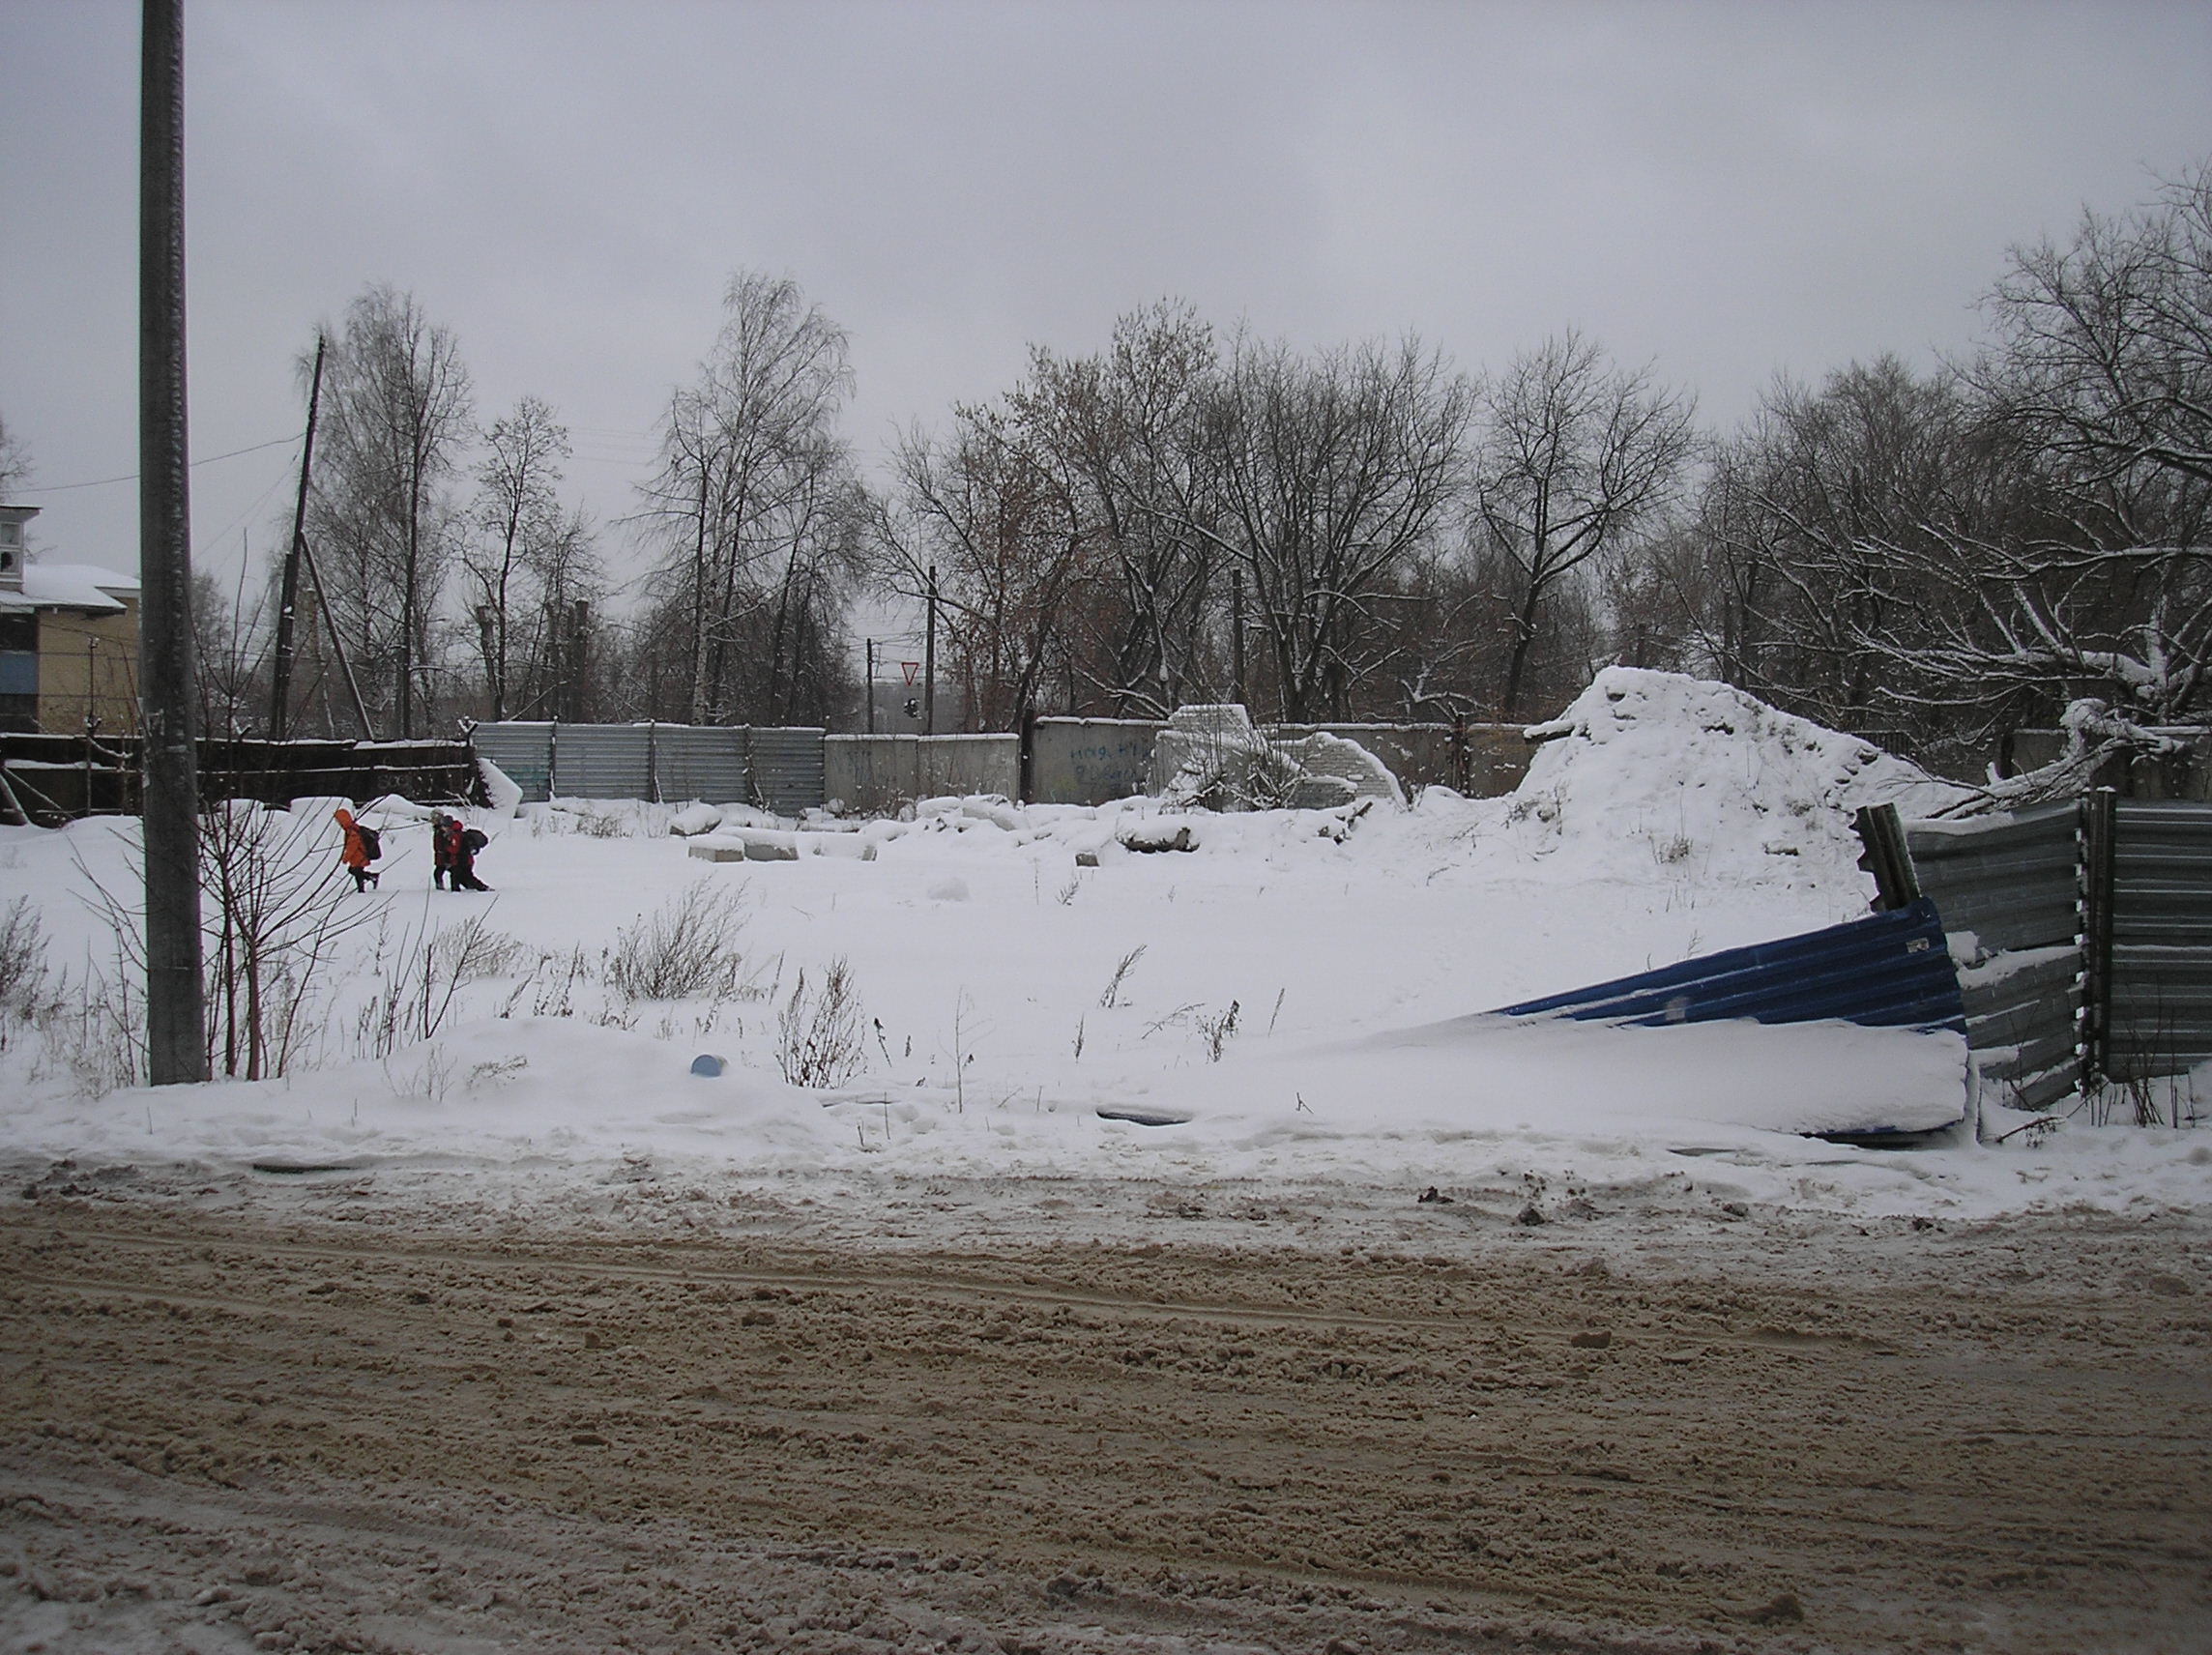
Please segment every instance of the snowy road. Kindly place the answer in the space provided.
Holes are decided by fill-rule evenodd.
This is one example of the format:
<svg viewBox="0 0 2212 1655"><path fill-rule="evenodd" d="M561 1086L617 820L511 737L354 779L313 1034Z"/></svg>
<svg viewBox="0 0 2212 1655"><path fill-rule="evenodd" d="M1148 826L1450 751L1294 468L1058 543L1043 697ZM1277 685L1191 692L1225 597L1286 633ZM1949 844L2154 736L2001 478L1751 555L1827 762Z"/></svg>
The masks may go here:
<svg viewBox="0 0 2212 1655"><path fill-rule="evenodd" d="M199 1193L146 1175L91 1187L52 1174L0 1213L0 1554L15 1588L0 1600L0 1642L57 1651L712 1649L1499 1649L1540 1633L1572 1649L2183 1649L2212 1629L2212 1396L2206 1389L2207 1226L2189 1217L2039 1216L1955 1227L1656 1208L1531 1227L1395 1192L1344 1190L1345 1214L1294 1210L1285 1194L1050 1181L892 1187L825 1212L826 1185L752 1196L716 1227L454 1226L356 1204L344 1222L299 1178ZM1064 1240L946 1245L1017 1208L1070 1215ZM904 1207L924 1209L935 1238L897 1234ZM1138 1219L1175 1245L1121 1236Z"/></svg>

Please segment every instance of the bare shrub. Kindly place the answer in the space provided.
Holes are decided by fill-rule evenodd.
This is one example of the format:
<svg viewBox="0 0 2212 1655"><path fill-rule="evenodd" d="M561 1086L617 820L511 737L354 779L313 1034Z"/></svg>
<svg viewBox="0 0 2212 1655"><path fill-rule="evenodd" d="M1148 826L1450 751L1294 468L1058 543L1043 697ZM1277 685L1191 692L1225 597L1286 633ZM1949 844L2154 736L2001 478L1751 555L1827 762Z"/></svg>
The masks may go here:
<svg viewBox="0 0 2212 1655"><path fill-rule="evenodd" d="M258 1080L288 1072L314 1019L306 1014L321 993L321 975L342 938L376 916L377 910L336 903L345 876L331 851L327 825L314 815L271 809L240 799L219 804L203 816L199 837L204 945L206 1045L211 1072ZM75 866L92 892L86 899L116 938L118 980L144 977L143 878L131 882L136 900L107 889L79 856ZM83 991L94 1001L105 996L117 1027L132 1026L128 992L88 970ZM134 874L142 864L142 841L128 841Z"/></svg>
<svg viewBox="0 0 2212 1655"><path fill-rule="evenodd" d="M575 819L575 830L579 835L601 839L623 838L631 836L631 824L616 812L578 812Z"/></svg>
<svg viewBox="0 0 2212 1655"><path fill-rule="evenodd" d="M1188 1026L1197 1031L1209 1062L1218 1062L1224 1054L1227 1042L1236 1033L1240 1016L1240 1003L1233 999L1229 1007L1219 1012L1208 1011L1202 1002L1189 1002L1150 1023L1143 1033L1146 1038L1166 1029Z"/></svg>
<svg viewBox="0 0 2212 1655"><path fill-rule="evenodd" d="M572 945L565 955L541 951L523 979L514 988L498 1014L501 1018L510 1018L526 994L531 996L531 1016L564 1018L575 1016L575 992L577 984L589 975L589 965L581 945Z"/></svg>
<svg viewBox="0 0 2212 1655"><path fill-rule="evenodd" d="M35 1023L44 1048L40 1067L54 1063L66 1069L83 1094L96 1098L144 1083L146 1047L142 968L131 961L120 939L112 967L103 969L88 959L81 979L73 981L65 972L52 996L35 1008Z"/></svg>
<svg viewBox="0 0 2212 1655"><path fill-rule="evenodd" d="M450 972L459 986L488 977L511 976L531 961L532 950L512 936L491 929L480 913L437 933L432 945L439 952L441 965Z"/></svg>
<svg viewBox="0 0 2212 1655"><path fill-rule="evenodd" d="M803 967L779 1018L777 1052L779 1070L787 1083L811 1089L840 1086L860 1068L863 1058L863 1013L846 962L841 956L828 966L818 989L810 990Z"/></svg>
<svg viewBox="0 0 2212 1655"><path fill-rule="evenodd" d="M670 1000L704 996L714 1001L755 997L738 943L745 924L742 886L722 886L704 878L660 909L621 931L605 967L606 981L629 1000Z"/></svg>
<svg viewBox="0 0 2212 1655"><path fill-rule="evenodd" d="M46 944L42 916L27 896L18 896L7 909L4 919L0 919L0 1012L20 1016L27 1016L38 1002L47 976Z"/></svg>
<svg viewBox="0 0 2212 1655"><path fill-rule="evenodd" d="M366 1056L386 1060L404 1044L433 1038L445 1025L463 982L459 968L468 951L466 944L449 944L442 931L410 931L402 934L394 945L386 930L380 930L372 969L378 987L356 1015L356 1044ZM459 932L480 921L475 917L452 930Z"/></svg>
<svg viewBox="0 0 2212 1655"><path fill-rule="evenodd" d="M336 903L346 876L330 853L324 823L309 814L266 809L248 800L218 803L203 817L200 839L202 885L213 901L206 931L210 1068L224 1074L257 1080L282 1074L291 1066L309 1019L303 1015L320 992L320 974L341 938L367 922L374 911Z"/></svg>

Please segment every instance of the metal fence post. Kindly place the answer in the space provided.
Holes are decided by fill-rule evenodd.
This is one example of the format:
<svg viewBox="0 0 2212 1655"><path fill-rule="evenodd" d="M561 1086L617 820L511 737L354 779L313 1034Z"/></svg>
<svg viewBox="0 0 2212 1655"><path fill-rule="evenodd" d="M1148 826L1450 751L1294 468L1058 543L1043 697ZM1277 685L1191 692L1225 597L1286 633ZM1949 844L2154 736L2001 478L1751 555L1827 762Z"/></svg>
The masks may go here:
<svg viewBox="0 0 2212 1655"><path fill-rule="evenodd" d="M1858 808L1853 823L1863 848L1858 863L1875 878L1878 892L1873 907L1876 912L1889 912L1906 907L1922 893L1910 857L1902 821L1894 802Z"/></svg>
<svg viewBox="0 0 2212 1655"><path fill-rule="evenodd" d="M2081 799L2078 833L2083 979L2079 1046L2082 1090L2101 1083L2108 1073L2110 1060L2115 808L2116 791L2108 787L2091 792Z"/></svg>

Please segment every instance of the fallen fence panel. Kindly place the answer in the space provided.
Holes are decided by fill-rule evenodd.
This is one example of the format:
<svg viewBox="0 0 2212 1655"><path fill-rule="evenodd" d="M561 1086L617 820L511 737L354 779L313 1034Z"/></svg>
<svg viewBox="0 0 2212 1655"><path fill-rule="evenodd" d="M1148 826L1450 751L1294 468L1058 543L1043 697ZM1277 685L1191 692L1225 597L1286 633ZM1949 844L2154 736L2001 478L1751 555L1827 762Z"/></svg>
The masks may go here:
<svg viewBox="0 0 2212 1655"><path fill-rule="evenodd" d="M1654 971L1500 1008L1500 1015L1559 1017L1652 1025L1741 1018L1773 1024L1839 1019L1873 1026L1966 1031L1960 988L1935 905L1924 898L1905 908L1814 932L1693 959Z"/></svg>

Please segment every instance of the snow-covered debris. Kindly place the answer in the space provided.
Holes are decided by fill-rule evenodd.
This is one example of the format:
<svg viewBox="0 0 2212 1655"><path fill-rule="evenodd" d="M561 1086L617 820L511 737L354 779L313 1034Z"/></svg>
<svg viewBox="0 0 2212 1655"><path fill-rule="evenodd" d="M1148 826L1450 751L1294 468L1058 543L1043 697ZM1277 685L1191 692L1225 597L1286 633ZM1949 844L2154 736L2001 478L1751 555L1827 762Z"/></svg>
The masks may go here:
<svg viewBox="0 0 2212 1655"><path fill-rule="evenodd" d="M503 817L511 818L519 810L524 790L488 758L479 754L476 758L476 763L493 811Z"/></svg>
<svg viewBox="0 0 2212 1655"><path fill-rule="evenodd" d="M1402 807L1405 794L1387 767L1358 743L1324 732L1290 740L1274 740L1255 726L1243 705L1193 705L1177 709L1155 740L1152 758L1153 790L1166 804L1221 810L1324 809L1365 798L1385 798Z"/></svg>
<svg viewBox="0 0 2212 1655"><path fill-rule="evenodd" d="M1651 670L1615 667L1603 670L1558 718L1529 727L1529 738L1542 743L1510 804L1508 818L1560 847L1614 860L1627 847L1631 861L1732 878L1849 878L1860 850L1851 821L1860 806L1894 802L1906 817L1928 816L1970 794L1862 740L1779 711L1732 686Z"/></svg>
<svg viewBox="0 0 2212 1655"><path fill-rule="evenodd" d="M858 834L801 831L773 828L739 828L705 831L689 836L688 855L694 858L713 862L733 861L790 861L811 857L830 857L852 860L873 861L877 855L877 841Z"/></svg>
<svg viewBox="0 0 2212 1655"><path fill-rule="evenodd" d="M1295 798L1288 802L1294 807L1320 808L1359 798L1384 799L1402 807L1407 800L1398 779L1381 760L1361 743L1324 732L1315 732L1284 749L1311 778L1338 780L1349 784L1349 797L1322 800L1308 806Z"/></svg>
<svg viewBox="0 0 2212 1655"><path fill-rule="evenodd" d="M1156 737L1151 759L1151 791L1171 804L1199 804L1214 807L1249 800L1272 755L1242 705L1220 704L1178 707Z"/></svg>
<svg viewBox="0 0 2212 1655"><path fill-rule="evenodd" d="M1121 828L1117 835L1118 842L1127 849L1144 853L1185 852L1193 850L1198 842L1190 819L1179 817L1153 817L1134 820Z"/></svg>
<svg viewBox="0 0 2212 1655"><path fill-rule="evenodd" d="M693 802L677 811L669 820L668 830L672 835L690 837L711 833L720 827L723 821L723 812L714 806L701 802Z"/></svg>

